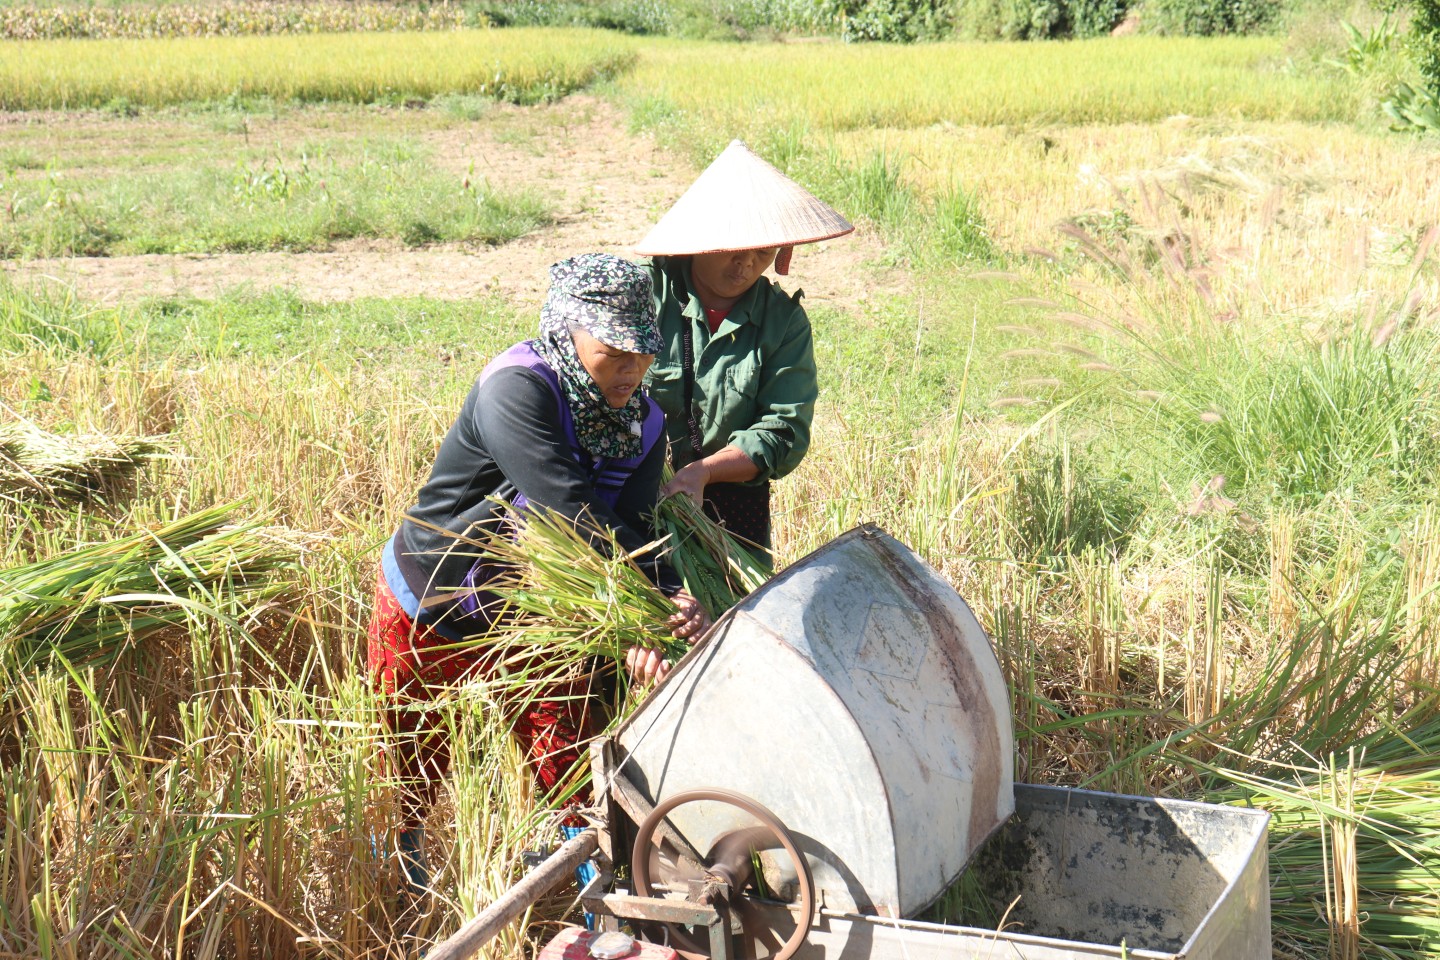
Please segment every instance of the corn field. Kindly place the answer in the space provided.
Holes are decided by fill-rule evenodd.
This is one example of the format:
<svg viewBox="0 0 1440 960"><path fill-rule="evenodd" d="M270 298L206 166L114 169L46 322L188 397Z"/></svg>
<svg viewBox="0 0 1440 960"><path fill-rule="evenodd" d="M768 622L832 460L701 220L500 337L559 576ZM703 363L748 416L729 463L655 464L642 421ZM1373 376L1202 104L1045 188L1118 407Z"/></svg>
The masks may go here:
<svg viewBox="0 0 1440 960"><path fill-rule="evenodd" d="M396 31L451 30L474 25L460 7L443 6L421 8L392 3L336 2L302 3L271 0L227 0L222 3L59 7L25 4L0 6L0 40L113 39Z"/></svg>

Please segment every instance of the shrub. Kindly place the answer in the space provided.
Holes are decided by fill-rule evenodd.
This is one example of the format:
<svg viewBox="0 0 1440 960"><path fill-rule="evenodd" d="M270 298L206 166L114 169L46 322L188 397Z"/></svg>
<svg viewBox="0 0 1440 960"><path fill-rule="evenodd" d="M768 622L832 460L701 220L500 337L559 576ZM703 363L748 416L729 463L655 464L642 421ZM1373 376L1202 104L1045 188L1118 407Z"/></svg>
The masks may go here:
<svg viewBox="0 0 1440 960"><path fill-rule="evenodd" d="M865 41L904 42L938 39L949 34L952 29L953 14L949 0L853 0L843 5L842 37L848 42Z"/></svg>
<svg viewBox="0 0 1440 960"><path fill-rule="evenodd" d="M1422 77L1432 103L1440 99L1440 0L1414 0L1411 24L1411 47L1416 64Z"/></svg>
<svg viewBox="0 0 1440 960"><path fill-rule="evenodd" d="M1148 0L1145 6L1145 21L1148 29L1165 34L1204 36L1227 34L1244 34L1262 31L1274 25L1284 9L1279 0Z"/></svg>
<svg viewBox="0 0 1440 960"><path fill-rule="evenodd" d="M598 3L572 1L550 2L543 0L502 0L477 4L472 9L473 13L491 25L502 27L591 27L641 35L667 34L672 31L672 8L658 0L604 0Z"/></svg>
<svg viewBox="0 0 1440 960"><path fill-rule="evenodd" d="M1399 83L1390 96L1381 103L1382 110L1391 121L1391 128L1398 132L1408 131L1419 132L1427 131L1440 133L1440 95L1424 88L1418 90L1406 83Z"/></svg>
<svg viewBox="0 0 1440 960"><path fill-rule="evenodd" d="M718 18L748 29L767 28L783 31L815 33L829 33L838 32L846 15L845 0L710 0Z"/></svg>
<svg viewBox="0 0 1440 960"><path fill-rule="evenodd" d="M956 20L957 32L963 35L987 39L1044 39L1064 37L1093 37L1107 34L1126 14L1128 0L970 0L957 11Z"/></svg>
<svg viewBox="0 0 1440 960"><path fill-rule="evenodd" d="M1126 0L1070 0L1068 7L1069 32L1073 37L1083 38L1107 35L1124 17L1127 11Z"/></svg>

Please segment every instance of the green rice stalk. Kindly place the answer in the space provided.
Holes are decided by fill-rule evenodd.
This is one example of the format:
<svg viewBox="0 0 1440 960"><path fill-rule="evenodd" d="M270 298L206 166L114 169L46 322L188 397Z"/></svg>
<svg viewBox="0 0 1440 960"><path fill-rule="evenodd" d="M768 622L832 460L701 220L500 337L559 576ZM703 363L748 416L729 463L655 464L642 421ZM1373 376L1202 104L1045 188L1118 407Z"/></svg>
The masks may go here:
<svg viewBox="0 0 1440 960"><path fill-rule="evenodd" d="M667 538L670 545L667 558L684 583L686 590L696 598L712 618L717 618L766 581L771 573L768 566L738 538L710 518L688 495L677 494L665 498L658 504L653 516L654 529L657 536Z"/></svg>
<svg viewBox="0 0 1440 960"><path fill-rule="evenodd" d="M498 634L507 647L535 645L536 649L581 660L601 656L620 661L633 646L659 650L671 659L683 656L689 645L672 637L666 621L677 609L644 574L635 560L609 536L597 535L553 511L537 509L506 525L515 535L493 537L485 542L484 551L507 571L488 587L508 605L511 627ZM599 549L592 545L593 536L599 536Z"/></svg>
<svg viewBox="0 0 1440 960"><path fill-rule="evenodd" d="M48 432L26 421L0 426L0 500L40 499L45 500L83 499L129 477L145 462L163 456L164 450L158 438L117 435L62 435Z"/></svg>
<svg viewBox="0 0 1440 960"><path fill-rule="evenodd" d="M1293 779L1248 774L1214 765L1207 770L1229 783L1206 796L1210 801L1263 808L1273 814L1269 833L1272 923L1278 951L1297 956L1365 956L1415 960L1440 955L1440 770L1434 759L1440 752L1440 718L1433 718L1408 733L1389 728L1326 760L1293 768Z"/></svg>
<svg viewBox="0 0 1440 960"><path fill-rule="evenodd" d="M627 683L615 682L628 652L633 646L657 651L673 663L690 651L689 643L672 637L668 620L677 610L611 536L544 509L513 513L491 536L464 541L502 571L484 588L498 597L503 607L496 630L454 646L482 656L488 666L454 695L479 702L480 712L508 725L537 702L586 697L600 712L592 731L613 729L634 702ZM589 764L581 761L555 789L512 827L518 835L531 833L558 808L583 794L590 780ZM440 704L415 704L417 709L433 709ZM647 546L647 552L661 548L658 542Z"/></svg>
<svg viewBox="0 0 1440 960"><path fill-rule="evenodd" d="M162 629L186 625L194 615L229 624L231 620L215 599L220 588L252 617L289 588L289 575L295 571L295 547L253 524L230 526L241 505L216 506L114 541L79 547L40 561L0 571L0 664L11 670L28 670L58 654L74 664L112 659L128 645Z"/></svg>

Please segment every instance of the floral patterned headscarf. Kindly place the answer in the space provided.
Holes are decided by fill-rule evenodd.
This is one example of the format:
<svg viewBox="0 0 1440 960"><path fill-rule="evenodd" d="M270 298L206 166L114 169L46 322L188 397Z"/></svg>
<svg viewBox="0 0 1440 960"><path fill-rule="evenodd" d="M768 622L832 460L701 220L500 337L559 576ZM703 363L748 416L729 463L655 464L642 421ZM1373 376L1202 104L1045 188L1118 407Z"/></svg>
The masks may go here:
<svg viewBox="0 0 1440 960"><path fill-rule="evenodd" d="M570 331L571 324L580 326L598 340L615 349L644 354L658 354L663 343L658 330L649 274L635 263L607 254L585 254L554 264L550 269L551 285L541 312L540 335L533 343L537 352L555 370L574 422L576 438L582 448L594 457L629 458L641 454L643 407L638 389L623 408L612 408L578 357Z"/></svg>

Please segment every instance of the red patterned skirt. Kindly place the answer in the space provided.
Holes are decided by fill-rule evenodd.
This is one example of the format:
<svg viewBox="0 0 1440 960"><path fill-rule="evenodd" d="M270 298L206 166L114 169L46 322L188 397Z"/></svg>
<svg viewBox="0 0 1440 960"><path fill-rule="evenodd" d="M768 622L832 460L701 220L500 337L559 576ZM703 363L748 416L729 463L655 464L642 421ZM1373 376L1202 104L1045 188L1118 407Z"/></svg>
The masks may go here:
<svg viewBox="0 0 1440 960"><path fill-rule="evenodd" d="M407 615L379 571L371 622L368 629L368 666L373 687L384 699L383 721L391 737L390 752L395 772L407 782L418 784L427 801L450 766L449 743L439 728L435 712L406 707L432 700L443 689L482 675L489 669L496 649L484 645L458 646L425 624L417 624ZM532 699L510 719L513 733L532 766L538 790L543 796L553 791L580 760L583 744L603 730L599 697L590 695L596 680L590 677L556 685L541 698Z"/></svg>

